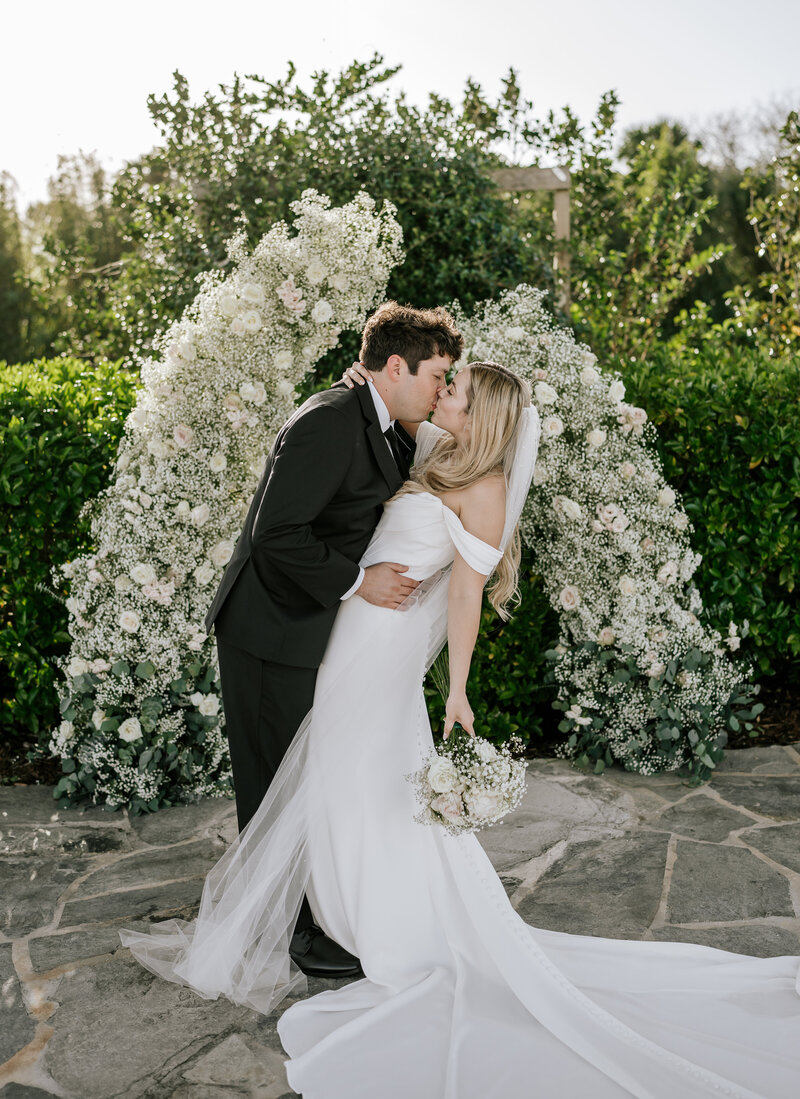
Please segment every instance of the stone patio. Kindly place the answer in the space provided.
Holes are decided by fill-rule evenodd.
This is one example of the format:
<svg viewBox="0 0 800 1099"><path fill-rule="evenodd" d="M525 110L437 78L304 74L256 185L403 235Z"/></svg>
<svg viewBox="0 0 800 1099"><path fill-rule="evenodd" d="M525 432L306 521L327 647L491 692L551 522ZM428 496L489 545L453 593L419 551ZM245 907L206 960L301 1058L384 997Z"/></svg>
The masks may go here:
<svg viewBox="0 0 800 1099"><path fill-rule="evenodd" d="M142 969L119 943L117 929L196 913L204 876L232 840L236 828L233 802L213 799L139 818L94 808L84 812L55 810L51 787L0 787L0 1097L11 1099L55 1095L70 1099L211 1099L219 1096L290 1099L275 1023L290 1000L269 1018L223 1000L207 1001ZM529 766L529 789L523 806L505 823L479 834L518 911L532 925L575 933L631 938L691 941L760 956L800 953L800 749L800 745L730 751L710 784L694 789L675 776L642 777L613 769L600 776L583 775L561 760L537 760ZM311 979L311 993L337 983Z"/></svg>

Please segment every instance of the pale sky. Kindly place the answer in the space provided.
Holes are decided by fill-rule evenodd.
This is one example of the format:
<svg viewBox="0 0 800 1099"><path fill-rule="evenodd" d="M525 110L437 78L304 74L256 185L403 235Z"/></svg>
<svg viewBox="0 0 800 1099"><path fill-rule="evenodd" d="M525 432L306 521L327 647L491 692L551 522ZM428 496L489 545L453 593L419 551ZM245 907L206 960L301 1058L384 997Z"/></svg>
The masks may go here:
<svg viewBox="0 0 800 1099"><path fill-rule="evenodd" d="M422 104L430 91L458 99L468 75L494 95L510 65L518 70L522 91L541 117L568 104L585 124L594 116L602 92L614 87L621 100L618 131L665 116L691 125L719 112L749 113L757 105L792 94L800 107L800 1L780 0L756 6L749 0L548 0L402 0L296 0L292 3L263 0L137 0L122 3L105 0L29 0L4 6L0 74L0 167L16 177L21 205L44 196L59 153L94 152L112 169L148 150L158 139L146 108L147 95L169 90L175 68L187 76L193 97L230 80L234 72L280 79L292 59L303 76L321 68L336 71L355 59L365 60L378 50L388 63L404 66L392 85Z"/></svg>

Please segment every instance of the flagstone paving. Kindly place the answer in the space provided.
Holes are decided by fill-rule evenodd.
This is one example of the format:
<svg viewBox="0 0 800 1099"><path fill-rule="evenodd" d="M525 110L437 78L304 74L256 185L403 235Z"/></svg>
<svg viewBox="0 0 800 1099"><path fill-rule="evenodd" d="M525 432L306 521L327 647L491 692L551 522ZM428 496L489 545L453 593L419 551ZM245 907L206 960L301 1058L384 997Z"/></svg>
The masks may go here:
<svg viewBox="0 0 800 1099"><path fill-rule="evenodd" d="M212 799L139 818L95 808L83 812L55 810L51 787L0 787L0 1096L4 1099L57 1095L66 1099L214 1099L221 1096L275 1099L291 1098L275 1024L290 1000L268 1018L224 1000L209 1001L147 973L120 944L117 929L196 914L204 876L236 834L234 803ZM800 749L799 745L730 751L711 783L693 788L677 775L644 777L613 769L600 776L580 774L564 761L544 759L531 762L525 804L507 822L479 834L518 912L532 925L575 933L628 938L689 941L760 956L800 953ZM310 980L310 993L338 983Z"/></svg>

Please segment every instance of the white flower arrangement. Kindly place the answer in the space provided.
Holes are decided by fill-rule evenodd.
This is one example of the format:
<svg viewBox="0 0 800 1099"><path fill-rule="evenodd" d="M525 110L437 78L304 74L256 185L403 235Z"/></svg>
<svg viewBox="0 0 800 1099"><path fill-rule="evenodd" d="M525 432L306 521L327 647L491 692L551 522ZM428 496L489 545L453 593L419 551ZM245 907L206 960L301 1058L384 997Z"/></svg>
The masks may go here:
<svg viewBox="0 0 800 1099"><path fill-rule="evenodd" d="M202 625L213 591L229 558L276 432L292 412L297 384L318 358L337 345L342 330L361 327L369 310L382 300L390 272L401 259L401 230L388 203L380 211L364 193L339 209L314 191L307 191L293 206L295 231L279 223L249 253L243 233L229 241L230 273L206 275L196 300L158 342L156 354L141 365L142 384L121 440L112 484L91 506L94 555L68 562L60 571L72 584L68 601L71 653L63 665L67 689L61 726L51 735L51 752L74 760L75 769L62 778L59 791L67 800L85 798L140 810L230 790L230 765L217 692L215 650Z"/></svg>
<svg viewBox="0 0 800 1099"><path fill-rule="evenodd" d="M741 633L731 622L726 650L719 633L700 622L701 598L691 579L701 559L690 547L691 525L673 488L665 483L655 445L655 432L644 410L626 403L623 379L601 370L592 351L578 344L569 329L557 328L543 306L544 292L522 285L479 307L468 317L456 304L453 308L466 342L464 360L496 361L528 380L543 426L532 491L520 526L524 541L531 547L549 600L560 616L562 637L553 655L564 732L570 734L563 753L575 755L595 724L600 727L608 757L646 774L686 763L713 768L711 752L726 706L750 671L735 667L724 655L739 648Z"/></svg>

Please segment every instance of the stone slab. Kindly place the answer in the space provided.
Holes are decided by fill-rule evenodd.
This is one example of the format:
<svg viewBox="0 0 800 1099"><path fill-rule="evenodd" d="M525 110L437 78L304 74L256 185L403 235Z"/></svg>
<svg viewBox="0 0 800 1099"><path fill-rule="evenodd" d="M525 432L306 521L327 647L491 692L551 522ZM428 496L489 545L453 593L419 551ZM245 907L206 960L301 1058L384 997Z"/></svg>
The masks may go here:
<svg viewBox="0 0 800 1099"><path fill-rule="evenodd" d="M9 938L23 936L38 928L48 924L53 920L58 900L73 880L86 871L89 865L88 857L64 856L56 857L7 857L0 861L0 928Z"/></svg>
<svg viewBox="0 0 800 1099"><path fill-rule="evenodd" d="M170 844L211 835L227 828L231 818L236 819L235 803L232 799L209 797L195 803L162 809L157 812L130 817L130 825L140 841L152 845Z"/></svg>
<svg viewBox="0 0 800 1099"><path fill-rule="evenodd" d="M744 828L753 823L751 817L725 806L706 794L698 792L673 805L661 813L659 817L652 822L653 827L660 828L689 838L717 842L725 840L731 831Z"/></svg>
<svg viewBox="0 0 800 1099"><path fill-rule="evenodd" d="M0 1089L0 1099L52 1099L53 1092L48 1092L39 1088L12 1082Z"/></svg>
<svg viewBox="0 0 800 1099"><path fill-rule="evenodd" d="M110 927L104 926L40 937L31 937L28 942L29 952L34 970L40 974L90 958L111 954L123 949L118 932L118 927ZM131 920L124 925L130 929L146 931L149 926L149 921Z"/></svg>
<svg viewBox="0 0 800 1099"><path fill-rule="evenodd" d="M616 938L641 939L655 917L661 897L668 840L665 834L643 832L605 841L590 841L571 846L566 856L545 873L528 896L522 899L517 910L529 924L546 929Z"/></svg>
<svg viewBox="0 0 800 1099"><path fill-rule="evenodd" d="M727 749L722 760L715 767L715 774L736 773L775 775L797 774L800 769L800 760L795 759L779 745L763 747L757 747L741 749Z"/></svg>
<svg viewBox="0 0 800 1099"><path fill-rule="evenodd" d="M661 941L676 941L694 943L756 957L800 956L800 921L798 921L798 934L779 926L767 924L741 924L737 926L722 926L708 929L679 927L669 925L652 931L654 938Z"/></svg>
<svg viewBox="0 0 800 1099"><path fill-rule="evenodd" d="M84 807L74 807L67 809L59 809L53 796L54 786L46 785L16 785L14 786L0 786L0 829L12 824L27 824L40 825L57 823L83 823L90 821L111 822L115 823L125 821L127 814L122 810L111 810L89 804Z"/></svg>
<svg viewBox="0 0 800 1099"><path fill-rule="evenodd" d="M290 1090L285 1069L286 1054L281 1054L239 1033L229 1035L194 1062L182 1072L183 1078L189 1083L251 1089L257 1088L264 1099L270 1094L276 1099Z"/></svg>
<svg viewBox="0 0 800 1099"><path fill-rule="evenodd" d="M617 764L603 771L602 780L635 797L639 791L647 791L649 795L656 794L660 798L672 802L679 800L693 789L687 778L676 773L670 773L647 776L625 770Z"/></svg>
<svg viewBox="0 0 800 1099"><path fill-rule="evenodd" d="M741 839L750 846L762 852L775 862L796 873L800 873L800 823L790 823L779 826L755 828L741 834Z"/></svg>
<svg viewBox="0 0 800 1099"><path fill-rule="evenodd" d="M77 894L78 898L141 886L149 882L168 882L178 878L187 878L205 875L226 850L225 845L218 841L205 839L165 848L140 850L100 867L86 878L80 885Z"/></svg>
<svg viewBox="0 0 800 1099"><path fill-rule="evenodd" d="M0 944L0 1065L8 1060L33 1039L36 1028L35 1022L27 1013L23 999L20 985L12 959L10 944Z"/></svg>
<svg viewBox="0 0 800 1099"><path fill-rule="evenodd" d="M45 826L14 824L0 830L0 855L32 855L39 856L46 853L55 854L100 854L122 852L132 849L136 842L135 835L123 824L104 825L96 823L56 823Z"/></svg>
<svg viewBox="0 0 800 1099"><path fill-rule="evenodd" d="M772 916L795 916L788 883L784 877L746 849L734 847L679 840L668 896L666 921L670 923L722 922L754 919Z"/></svg>
<svg viewBox="0 0 800 1099"><path fill-rule="evenodd" d="M197 912L202 891L204 877L191 879L160 886L151 886L93 897L81 898L69 901L64 907L59 926L65 929L93 923L124 922L131 919L159 918L176 915L191 919Z"/></svg>
<svg viewBox="0 0 800 1099"><path fill-rule="evenodd" d="M774 776L742 776L721 774L711 781L716 793L732 806L745 808L756 814L778 821L800 821L800 775Z"/></svg>

